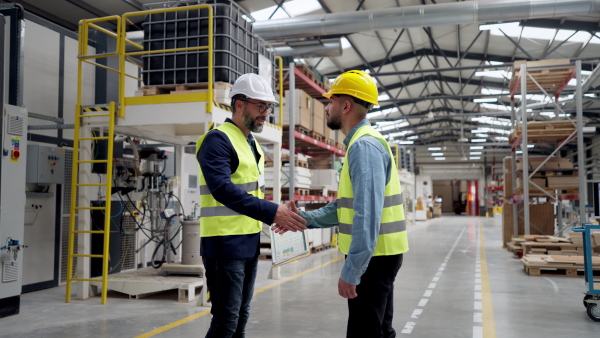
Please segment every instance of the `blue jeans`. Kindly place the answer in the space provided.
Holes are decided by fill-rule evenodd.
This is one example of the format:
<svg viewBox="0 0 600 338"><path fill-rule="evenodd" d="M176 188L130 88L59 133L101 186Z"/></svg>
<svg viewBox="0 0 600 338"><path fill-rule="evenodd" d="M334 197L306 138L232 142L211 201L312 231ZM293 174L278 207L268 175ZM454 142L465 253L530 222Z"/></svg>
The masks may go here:
<svg viewBox="0 0 600 338"><path fill-rule="evenodd" d="M249 316L250 304L253 294L257 270L258 256L247 259L207 258L203 258L206 273L208 288L212 305L211 311L212 317L211 324L206 336L207 338L211 337L226 338L230 337L241 338L245 337L245 327Z"/></svg>

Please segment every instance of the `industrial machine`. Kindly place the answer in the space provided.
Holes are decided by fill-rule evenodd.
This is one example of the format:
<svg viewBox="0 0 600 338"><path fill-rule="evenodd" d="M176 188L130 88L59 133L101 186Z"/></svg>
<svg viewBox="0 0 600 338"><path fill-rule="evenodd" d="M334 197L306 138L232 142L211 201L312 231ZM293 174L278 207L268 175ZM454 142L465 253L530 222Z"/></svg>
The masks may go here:
<svg viewBox="0 0 600 338"><path fill-rule="evenodd" d="M4 105L4 113L0 117L2 128L1 132L2 144L2 157L0 167L0 259L1 266L0 273L0 317L18 314L20 309L20 299L22 284L22 258L21 251L24 247L24 226L25 184L27 149L27 113L24 108Z"/></svg>

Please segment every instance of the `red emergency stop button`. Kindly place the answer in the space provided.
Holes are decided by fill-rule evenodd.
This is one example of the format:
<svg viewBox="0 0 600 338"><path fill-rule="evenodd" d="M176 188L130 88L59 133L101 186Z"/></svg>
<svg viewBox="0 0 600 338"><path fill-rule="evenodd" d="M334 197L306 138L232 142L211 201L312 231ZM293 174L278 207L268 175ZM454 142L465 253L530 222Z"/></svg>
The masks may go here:
<svg viewBox="0 0 600 338"><path fill-rule="evenodd" d="M11 159L18 159L20 156L20 151L18 150L11 150Z"/></svg>

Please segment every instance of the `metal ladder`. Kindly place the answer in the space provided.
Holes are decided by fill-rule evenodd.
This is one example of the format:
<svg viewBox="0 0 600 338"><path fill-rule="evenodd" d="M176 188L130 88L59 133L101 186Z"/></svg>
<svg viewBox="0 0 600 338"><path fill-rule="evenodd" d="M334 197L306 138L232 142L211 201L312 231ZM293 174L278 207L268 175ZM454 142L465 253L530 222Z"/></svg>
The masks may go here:
<svg viewBox="0 0 600 338"><path fill-rule="evenodd" d="M72 285L75 280L81 282L81 287L88 288L90 282L101 282L102 288L101 303L106 304L108 279L109 248L111 215L112 175L113 168L112 164L114 140L114 128L116 109L115 101L105 105L84 106L77 105L76 112L74 135L73 158L70 210L70 223L68 243L68 255L66 287L66 302L70 302ZM92 183L90 179L91 167L95 163L106 164L106 178L105 183ZM94 154L83 151L91 149L92 142L107 140L107 159L96 159ZM89 222L91 210L101 210L104 214L104 230L92 230ZM100 278L90 278L90 264L84 264L83 259L102 258L102 274ZM103 206L90 206L91 187L104 188L105 201ZM90 244L92 234L99 234L104 235L102 254L90 254ZM75 236L77 236L79 247L85 247L87 252L79 253L75 248ZM103 136L102 130L98 135L93 135L93 128L107 129L107 136ZM77 263L77 277L73 277L73 268L74 258L78 258Z"/></svg>

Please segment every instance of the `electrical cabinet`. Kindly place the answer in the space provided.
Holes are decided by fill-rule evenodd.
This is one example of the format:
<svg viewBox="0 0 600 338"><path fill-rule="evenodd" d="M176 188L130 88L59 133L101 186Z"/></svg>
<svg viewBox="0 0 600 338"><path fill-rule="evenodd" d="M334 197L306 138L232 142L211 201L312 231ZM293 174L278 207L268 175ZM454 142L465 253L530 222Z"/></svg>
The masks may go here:
<svg viewBox="0 0 600 338"><path fill-rule="evenodd" d="M57 147L52 147L34 144L28 145L27 152L26 183L47 184L64 184L65 157L64 154L64 149Z"/></svg>

